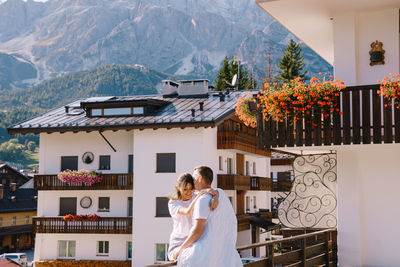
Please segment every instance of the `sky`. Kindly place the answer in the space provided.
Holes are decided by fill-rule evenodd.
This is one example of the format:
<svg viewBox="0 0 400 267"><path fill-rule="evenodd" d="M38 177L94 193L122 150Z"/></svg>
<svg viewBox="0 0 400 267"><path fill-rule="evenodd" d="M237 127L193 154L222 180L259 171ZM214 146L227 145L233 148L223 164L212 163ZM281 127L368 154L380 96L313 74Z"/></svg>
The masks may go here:
<svg viewBox="0 0 400 267"><path fill-rule="evenodd" d="M46 2L49 0L34 0L32 1L39 2ZM8 0L0 0L0 4L5 2ZM26 2L28 0L22 0Z"/></svg>

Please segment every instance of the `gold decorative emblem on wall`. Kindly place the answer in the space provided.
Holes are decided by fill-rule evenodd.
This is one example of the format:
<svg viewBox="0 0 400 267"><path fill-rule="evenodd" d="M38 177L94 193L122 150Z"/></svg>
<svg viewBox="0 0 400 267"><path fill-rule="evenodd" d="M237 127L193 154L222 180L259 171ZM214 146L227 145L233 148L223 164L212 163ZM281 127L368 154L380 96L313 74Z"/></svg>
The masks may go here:
<svg viewBox="0 0 400 267"><path fill-rule="evenodd" d="M382 65L385 64L385 60L384 62L385 56L384 58L385 50L382 48L384 43L377 41L371 43L371 49L369 53L370 55L370 66L378 65Z"/></svg>

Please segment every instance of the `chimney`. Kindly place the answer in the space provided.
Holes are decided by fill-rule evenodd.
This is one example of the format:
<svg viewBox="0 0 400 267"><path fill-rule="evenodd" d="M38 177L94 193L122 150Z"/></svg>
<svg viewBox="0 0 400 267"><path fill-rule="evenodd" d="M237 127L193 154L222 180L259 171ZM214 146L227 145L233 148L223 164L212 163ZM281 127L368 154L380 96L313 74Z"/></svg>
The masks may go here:
<svg viewBox="0 0 400 267"><path fill-rule="evenodd" d="M10 183L10 191L15 192L16 190L16 183Z"/></svg>
<svg viewBox="0 0 400 267"><path fill-rule="evenodd" d="M161 92L162 90L162 95L167 96L177 94L179 84L175 82L170 80L163 80L162 83Z"/></svg>
<svg viewBox="0 0 400 267"><path fill-rule="evenodd" d="M203 105L204 107L204 102L199 102L200 110L201 111L203 111L204 110Z"/></svg>
<svg viewBox="0 0 400 267"><path fill-rule="evenodd" d="M194 117L195 117L195 109L191 109L191 116Z"/></svg>
<svg viewBox="0 0 400 267"><path fill-rule="evenodd" d="M183 80L179 81L178 91L178 95L181 96L192 97L190 96L207 95L208 93L208 83L209 81L205 79L201 79L199 80Z"/></svg>
<svg viewBox="0 0 400 267"><path fill-rule="evenodd" d="M0 200L3 200L4 196L4 188L2 184L0 184Z"/></svg>
<svg viewBox="0 0 400 267"><path fill-rule="evenodd" d="M69 106L66 105L65 108L65 113L68 113L69 111Z"/></svg>
<svg viewBox="0 0 400 267"><path fill-rule="evenodd" d="M220 100L220 102L224 102L225 98L225 95L222 93L219 94Z"/></svg>

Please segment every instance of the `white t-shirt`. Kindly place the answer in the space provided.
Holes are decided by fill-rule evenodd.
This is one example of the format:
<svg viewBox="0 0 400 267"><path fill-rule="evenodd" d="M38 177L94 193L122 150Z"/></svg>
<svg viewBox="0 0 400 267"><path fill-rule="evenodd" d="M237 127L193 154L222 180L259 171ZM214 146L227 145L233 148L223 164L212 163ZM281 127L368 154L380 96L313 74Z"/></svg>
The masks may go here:
<svg viewBox="0 0 400 267"><path fill-rule="evenodd" d="M211 200L213 196L210 194L205 194L199 197L199 198L194 205L193 214L193 221L197 219L207 219L211 212L210 207L210 200Z"/></svg>
<svg viewBox="0 0 400 267"><path fill-rule="evenodd" d="M188 215L184 215L178 214L178 211L180 207L185 207L185 208L189 207L192 202L197 195L197 193L194 193L191 199L186 201L178 200L170 200L168 204L169 211L171 216L173 220L173 230L170 236L170 242L174 239L179 238L177 239L185 238L189 235L192 225L192 216Z"/></svg>

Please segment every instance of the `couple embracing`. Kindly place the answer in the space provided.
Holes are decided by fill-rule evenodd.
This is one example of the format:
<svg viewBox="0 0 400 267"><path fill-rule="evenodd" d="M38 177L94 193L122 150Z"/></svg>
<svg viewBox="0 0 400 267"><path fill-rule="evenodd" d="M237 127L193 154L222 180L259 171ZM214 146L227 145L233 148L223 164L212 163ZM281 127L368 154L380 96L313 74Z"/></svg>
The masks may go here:
<svg viewBox="0 0 400 267"><path fill-rule="evenodd" d="M236 249L237 227L236 217L230 202L223 190L219 189L212 189L211 184L213 180L213 172L210 167L200 166L194 169L193 176L187 173L179 176L175 189L175 196L170 197L169 206L169 210L173 220L173 230L171 234L168 255L171 260L177 260L177 265L183 267L235 267L242 266L240 257Z"/></svg>

